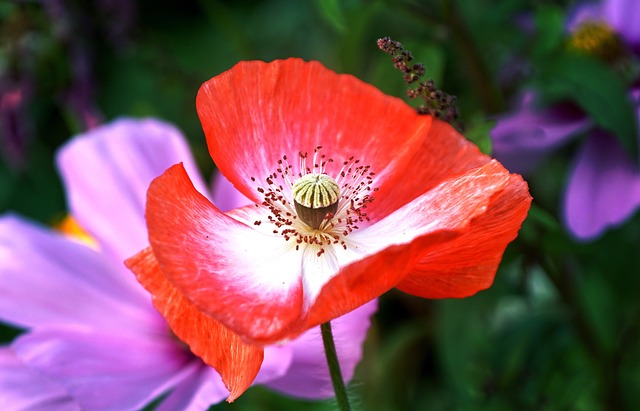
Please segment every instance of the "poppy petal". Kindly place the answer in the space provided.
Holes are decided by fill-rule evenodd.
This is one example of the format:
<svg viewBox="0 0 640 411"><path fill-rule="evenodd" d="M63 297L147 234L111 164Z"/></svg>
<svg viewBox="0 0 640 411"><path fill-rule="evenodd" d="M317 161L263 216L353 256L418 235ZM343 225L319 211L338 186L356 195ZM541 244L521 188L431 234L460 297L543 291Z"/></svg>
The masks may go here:
<svg viewBox="0 0 640 411"><path fill-rule="evenodd" d="M396 287L402 291L425 298L457 298L469 296L491 285L505 248L516 236L522 222L527 214L531 201L526 184L519 175L512 175L508 186L494 197L485 212L471 221L470 229L459 237L433 248L420 261L408 276L403 279Z"/></svg>
<svg viewBox="0 0 640 411"><path fill-rule="evenodd" d="M231 69L207 81L199 91L196 102L197 109L207 140L210 154L220 171L246 196L255 202L263 201L255 190L278 168L278 162L285 154L293 168L293 174L297 176L299 163L294 158L301 152L313 153L315 147L322 146L321 152L335 161L326 165L328 175L338 175L344 160L354 156L369 165L377 174L377 179L383 180L405 166L428 132L432 120L431 116L421 116L400 99L385 95L374 87L350 75L339 75L316 62L305 62L299 59L286 59L266 63L258 61L240 62Z"/></svg>
<svg viewBox="0 0 640 411"><path fill-rule="evenodd" d="M375 221L385 216L433 188L444 181L463 174L469 170L479 167L489 162L491 158L480 151L478 147L465 138L446 122L434 119L431 127L424 137L421 148L416 151L404 170L388 179L378 187L378 191L374 194L375 200L374 204L367 210L367 214Z"/></svg>
<svg viewBox="0 0 640 411"><path fill-rule="evenodd" d="M324 285L321 290L305 289L305 298L315 301L310 311L306 325L311 326L323 323L350 311L387 291L398 284L411 270L424 254L462 235L468 230L472 219L485 213L494 195L503 191L509 181L509 173L496 161L492 161L481 167L470 171L463 175L445 182L373 225L350 234L352 245L361 255L354 253L348 257L353 261L340 260L341 271Z"/></svg>
<svg viewBox="0 0 640 411"><path fill-rule="evenodd" d="M135 273L139 281L153 295L153 303L167 321L174 334L188 345L192 352L218 371L225 385L230 392L227 401L232 402L248 388L254 380L260 369L264 353L261 347L247 344L241 341L240 337L224 326L199 310L166 278L151 249L147 248L126 261L127 266ZM180 167L175 169L184 170Z"/></svg>

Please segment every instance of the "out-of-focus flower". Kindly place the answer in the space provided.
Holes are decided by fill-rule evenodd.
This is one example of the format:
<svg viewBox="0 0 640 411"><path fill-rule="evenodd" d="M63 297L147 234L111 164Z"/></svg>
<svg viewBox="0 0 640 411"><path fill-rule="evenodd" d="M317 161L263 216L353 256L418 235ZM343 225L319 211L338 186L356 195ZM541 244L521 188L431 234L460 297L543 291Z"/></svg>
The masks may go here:
<svg viewBox="0 0 640 411"><path fill-rule="evenodd" d="M12 82L7 78L5 73L0 73L0 152L9 164L15 168L20 168L24 165L25 157L26 147L30 138L30 128L27 119L26 102L30 97L32 92L32 88L28 81Z"/></svg>
<svg viewBox="0 0 640 411"><path fill-rule="evenodd" d="M527 91L522 95L518 108L498 121L492 132L494 155L511 171L530 174L546 157L581 134L587 133L586 141L578 152L571 169L563 202L563 217L568 230L579 240L594 240L610 227L618 225L631 216L640 205L640 168L632 159L632 155L624 150L614 135L595 126L592 120L578 107L567 102L559 103L546 107L540 107L539 96L533 91ZM628 57L627 53L640 53L640 27L637 23L640 16L640 2L629 0L608 0L596 5L586 5L575 10L567 24L570 34L569 47L579 52L587 53L615 66ZM640 142L640 95L633 82L629 93L637 114L637 137Z"/></svg>
<svg viewBox="0 0 640 411"><path fill-rule="evenodd" d="M199 193L182 165L175 165L153 181L148 191L146 215L151 246L126 262L154 298L154 304L167 319L174 332L208 363L220 372L234 400L251 383L262 361L262 344L291 339L312 326L325 323L368 302L394 287L421 297L465 297L490 286L506 245L514 239L531 203L526 184L519 175L513 175L466 140L449 125L430 116L421 115L399 99L391 97L349 75L339 75L314 62L292 59L270 62L243 62L205 83L199 91L196 104L212 158L223 175L255 204L224 214Z"/></svg>
<svg viewBox="0 0 640 411"><path fill-rule="evenodd" d="M163 393L168 393L157 410L204 410L229 395L217 373L192 354L171 332L163 319L152 306L149 296L122 263L123 259L147 244L144 210L145 193L150 181L175 162L182 162L199 191L208 196L208 191L196 168L185 141L174 127L156 120L118 120L73 139L58 154L58 165L66 187L72 215L96 242L87 246L82 237L53 231L13 215L0 216L0 319L27 330L10 345L11 351L0 351L0 404L7 400L11 410L29 404L48 403L48 410L137 410ZM286 345L265 347L265 358L256 381L288 394L308 398L327 398L332 392L319 331L313 330ZM338 352L345 378L350 379L361 356L361 346L377 305L375 301L337 320ZM235 195L234 189L217 187L218 195ZM37 397L32 393L41 387Z"/></svg>

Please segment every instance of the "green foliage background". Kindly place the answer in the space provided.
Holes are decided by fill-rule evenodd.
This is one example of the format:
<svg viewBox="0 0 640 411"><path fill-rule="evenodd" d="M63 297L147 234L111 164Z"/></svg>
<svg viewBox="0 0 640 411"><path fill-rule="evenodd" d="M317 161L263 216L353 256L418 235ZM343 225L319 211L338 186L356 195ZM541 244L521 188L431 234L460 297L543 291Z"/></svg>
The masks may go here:
<svg viewBox="0 0 640 411"><path fill-rule="evenodd" d="M10 210L49 224L65 216L64 194L52 160L58 147L82 129L82 123L63 95L73 81L69 42L83 42L92 57L95 100L106 121L121 116L154 116L174 122L188 137L205 176L214 172L193 104L199 84L245 59L269 60L294 56L319 61L337 71L353 74L392 95L404 97L406 86L386 55L377 49L376 40L387 35L403 43L443 90L458 97L467 136L487 152L491 150L488 134L496 115L507 110L514 97L525 87L536 87L552 98L573 98L599 123L615 132L630 149L637 143L638 132L621 87L608 67L595 62L575 62L563 52L565 18L571 5L568 1L478 0L393 1L389 0L135 1L137 13L125 39L117 44L108 40L108 29L123 23L116 16L99 15L93 1L67 1L73 40L63 41L55 34L55 25L38 1L0 1L1 36L0 69L32 78L34 88L25 119L29 135L24 166L15 167L5 160L0 166L0 211ZM573 150L572 145L555 156L529 180L535 203L517 241L510 245L492 288L465 300L422 300L393 291L383 296L365 347L365 355L349 388L358 409L393 411L418 410L640 410L640 300L638 293L640 222L639 215L588 244L575 242L560 224L559 204ZM255 386L233 404L217 404L211 410L335 410L333 401L309 402L289 398ZM4 326L1 340L10 341L19 331ZM614 103L620 110L603 110Z"/></svg>

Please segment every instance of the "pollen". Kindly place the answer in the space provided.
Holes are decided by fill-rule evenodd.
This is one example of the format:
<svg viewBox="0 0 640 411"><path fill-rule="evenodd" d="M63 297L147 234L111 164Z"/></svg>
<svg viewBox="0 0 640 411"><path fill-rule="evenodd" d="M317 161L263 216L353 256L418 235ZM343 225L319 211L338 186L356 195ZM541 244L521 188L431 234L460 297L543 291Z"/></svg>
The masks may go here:
<svg viewBox="0 0 640 411"><path fill-rule="evenodd" d="M255 187L264 200L255 207L265 207L269 211L263 219L254 221L254 226L271 235L280 235L296 250L311 248L319 258L326 253L332 254L336 247L344 249L348 248L347 236L369 222L366 210L368 205L374 200L372 194L378 189L372 187L375 174L369 166L352 157L345 159L341 164L321 153L322 146L314 148L313 157L305 152L298 152L298 167L294 167L285 155L278 161L274 172L263 178L252 178L252 183L262 179L266 185Z"/></svg>
<svg viewBox="0 0 640 411"><path fill-rule="evenodd" d="M577 29L570 36L568 46L573 50L597 57L606 62L612 62L625 55L625 48L623 42L614 30L604 22L600 21L588 20L579 25Z"/></svg>

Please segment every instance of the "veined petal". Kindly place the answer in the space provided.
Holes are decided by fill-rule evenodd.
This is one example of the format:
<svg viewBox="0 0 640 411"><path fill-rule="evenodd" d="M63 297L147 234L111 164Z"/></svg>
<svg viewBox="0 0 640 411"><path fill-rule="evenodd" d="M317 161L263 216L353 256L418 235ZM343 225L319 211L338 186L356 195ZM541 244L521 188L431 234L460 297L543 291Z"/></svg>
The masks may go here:
<svg viewBox="0 0 640 411"><path fill-rule="evenodd" d="M0 316L3 320L22 327L54 326L72 324L89 329L114 330L124 331L134 329L141 333L155 334L164 329L162 319L155 313L148 300L121 283L119 279L127 273L125 266L115 265L103 255L84 245L69 239L62 235L12 215L0 216Z"/></svg>
<svg viewBox="0 0 640 411"><path fill-rule="evenodd" d="M197 307L248 340L272 339L274 335L285 333L287 328L302 316L301 267L301 253L291 253L284 241L276 241L281 238L262 233L222 213L205 198L195 190L181 165L176 165L152 182L148 192L147 215L150 243L161 270L170 282L186 296Z"/></svg>
<svg viewBox="0 0 640 411"><path fill-rule="evenodd" d="M80 405L74 402L63 386L54 380L46 377L36 370L28 367L18 359L9 347L0 347L0 409L14 411L80 411Z"/></svg>
<svg viewBox="0 0 640 411"><path fill-rule="evenodd" d="M347 254L337 254L342 268L339 274L333 277L321 288L305 288L305 299L314 301L305 326L318 325L348 312L382 294L398 284L411 270L421 258L431 250L462 235L468 230L472 219L485 213L493 197L505 189L510 179L510 173L494 160L479 168L470 171L456 178L446 181L373 225L352 233L348 247L358 251Z"/></svg>
<svg viewBox="0 0 640 411"><path fill-rule="evenodd" d="M198 171L185 139L173 125L156 120L119 119L75 137L58 152L57 161L65 186L72 215L107 251L113 253L115 261L122 261L148 245L144 216L145 196L149 183L172 165L182 162L200 193L206 193L206 186ZM132 276L127 275L126 280L132 280Z"/></svg>
<svg viewBox="0 0 640 411"><path fill-rule="evenodd" d="M507 244L515 238L523 220L527 214L531 200L526 184L519 175L512 175L506 188L491 199L486 212L473 219L469 230L459 237L431 249L427 255L423 256L412 272L398 284L397 288L404 292L426 298L439 298L466 297L490 286Z"/></svg>
<svg viewBox="0 0 640 411"><path fill-rule="evenodd" d="M153 303L167 321L175 335L188 345L192 352L218 371L230 393L227 401L231 402L246 390L254 380L260 369L263 359L263 349L257 346L249 345L241 341L240 337L218 322L204 314L193 305L165 276L161 270L151 248L148 248L126 261L127 266L134 272L141 283L153 296ZM176 167L169 170L181 170L184 174L182 167ZM198 276L197 270L191 273ZM215 296L211 298L215 301Z"/></svg>
<svg viewBox="0 0 640 411"><path fill-rule="evenodd" d="M18 358L26 364L61 383L84 410L137 410L182 380L189 371L188 366L192 358L187 352L168 335L164 338L137 336L133 332L129 335L115 334L106 330L102 332L60 327L54 328L43 327L18 337L12 344Z"/></svg>
<svg viewBox="0 0 640 411"><path fill-rule="evenodd" d="M296 159L300 151L313 154L315 147L322 146L322 152L335 161L326 165L327 174L334 176L338 174L343 161L353 156L366 162L377 175L376 179L382 181L404 167L427 134L432 120L430 116L422 116L400 99L385 95L374 87L363 82L350 75L339 75L315 62L305 62L299 59L287 59L266 63L258 61L240 62L231 69L205 82L197 95L196 105L207 140L210 153L219 170L246 196L255 202L263 201L256 190L270 174L275 172L282 157L287 155L295 176L299 171Z"/></svg>
<svg viewBox="0 0 640 411"><path fill-rule="evenodd" d="M564 201L564 216L566 224L571 232L580 239L585 240L594 239L607 229L621 223L630 216L640 205L640 173L628 154L622 149L614 136L597 131L592 133L580 150L570 175Z"/></svg>
<svg viewBox="0 0 640 411"><path fill-rule="evenodd" d="M480 151L478 147L465 138L446 122L434 118L431 128L425 135L422 145L414 154L404 170L385 181L374 194L375 200L371 207L367 207L367 214L375 221L385 216L411 201L444 181L455 177L489 162L491 158Z"/></svg>

